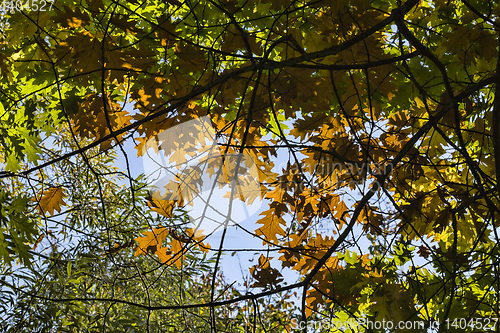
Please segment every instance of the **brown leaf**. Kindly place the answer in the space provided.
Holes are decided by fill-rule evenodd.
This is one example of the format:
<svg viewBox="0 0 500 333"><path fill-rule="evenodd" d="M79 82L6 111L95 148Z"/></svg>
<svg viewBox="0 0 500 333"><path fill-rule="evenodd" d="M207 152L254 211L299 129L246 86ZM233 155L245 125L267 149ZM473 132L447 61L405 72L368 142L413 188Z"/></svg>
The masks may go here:
<svg viewBox="0 0 500 333"><path fill-rule="evenodd" d="M418 248L420 249L416 252L419 254L423 257L427 259L429 257L430 253L429 249L423 245L422 245Z"/></svg>
<svg viewBox="0 0 500 333"><path fill-rule="evenodd" d="M261 255L259 259L259 264L249 268L253 278L258 281L254 283L250 287L257 287L266 289L270 288L271 289L279 288L279 283L283 281L283 278L280 272L270 266L269 259L273 259L264 257L266 256Z"/></svg>

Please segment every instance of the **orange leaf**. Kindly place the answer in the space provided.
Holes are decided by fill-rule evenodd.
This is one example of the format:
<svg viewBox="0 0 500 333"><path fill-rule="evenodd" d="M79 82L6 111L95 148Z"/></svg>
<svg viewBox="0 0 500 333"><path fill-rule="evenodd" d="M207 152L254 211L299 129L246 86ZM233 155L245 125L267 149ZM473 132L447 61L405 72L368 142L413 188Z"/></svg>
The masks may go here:
<svg viewBox="0 0 500 333"><path fill-rule="evenodd" d="M155 213L156 211L157 213L166 217L171 218L173 210L177 202L173 200L167 200L155 198L154 194L147 203Z"/></svg>
<svg viewBox="0 0 500 333"><path fill-rule="evenodd" d="M271 210L261 213L261 215L266 215L256 223L263 224L263 226L256 230L256 234L265 236L265 239L272 242L278 242L276 235L278 234L283 236L287 233L281 228L280 224L287 225L281 217L275 215Z"/></svg>
<svg viewBox="0 0 500 333"><path fill-rule="evenodd" d="M345 224L345 219L349 218L351 216L348 214L344 212L347 212L349 210L344 201L340 201L340 203L336 206L336 210L335 208L336 214L334 215L340 222L339 230L340 229L341 229L343 224Z"/></svg>
<svg viewBox="0 0 500 333"><path fill-rule="evenodd" d="M149 231L142 233L146 236L134 238L140 244L136 248L135 256L139 256L141 254L146 254L150 250L155 253L161 248L162 240L166 237L168 233L168 229L164 227L159 227L152 230L153 231Z"/></svg>
<svg viewBox="0 0 500 333"><path fill-rule="evenodd" d="M174 261L172 262L176 264L176 265L178 269L180 269L185 258L186 248L186 246L178 240L174 238L171 243L171 249Z"/></svg>
<svg viewBox="0 0 500 333"><path fill-rule="evenodd" d="M203 234L203 230L198 230L194 233L195 228L190 228L186 230L186 231L189 237L192 238L203 252L208 252L209 247L210 249L210 244L208 243L204 244L202 241L207 237Z"/></svg>
<svg viewBox="0 0 500 333"><path fill-rule="evenodd" d="M37 206L37 207L42 214L49 213L52 217L54 214L55 209L59 214L61 211L61 205L66 205L63 199L65 196L63 188L57 187L52 187L47 190L43 192L42 197Z"/></svg>
<svg viewBox="0 0 500 333"><path fill-rule="evenodd" d="M162 263L166 263L168 261L172 258L171 254L171 250L165 247L158 249L157 250L155 253L158 257Z"/></svg>

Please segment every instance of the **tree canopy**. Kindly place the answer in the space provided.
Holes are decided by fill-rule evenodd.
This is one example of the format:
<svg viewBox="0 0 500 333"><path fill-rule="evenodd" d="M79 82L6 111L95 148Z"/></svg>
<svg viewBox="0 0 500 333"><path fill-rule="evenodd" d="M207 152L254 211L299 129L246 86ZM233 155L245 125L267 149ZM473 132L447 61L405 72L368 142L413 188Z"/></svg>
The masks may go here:
<svg viewBox="0 0 500 333"><path fill-rule="evenodd" d="M291 332L298 321L305 333L310 322L345 322L355 320L422 322L429 326L438 321L438 332L495 330L499 312L500 140L499 57L500 5L499 1L455 0L444 1L344 0L80 0L34 1L6 1L1 12L0 67L0 243L2 319L5 331L132 332ZM239 267L225 264L233 256L240 257ZM387 331L361 325L355 331Z"/></svg>

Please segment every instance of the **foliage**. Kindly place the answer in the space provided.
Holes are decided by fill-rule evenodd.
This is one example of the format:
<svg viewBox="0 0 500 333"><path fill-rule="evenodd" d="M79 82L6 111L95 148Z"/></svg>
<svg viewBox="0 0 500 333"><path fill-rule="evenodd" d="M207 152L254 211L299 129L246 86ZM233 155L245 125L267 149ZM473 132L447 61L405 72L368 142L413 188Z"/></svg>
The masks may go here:
<svg viewBox="0 0 500 333"><path fill-rule="evenodd" d="M291 330L290 319L317 321L325 316L336 321L365 318L376 320L441 322L440 331L475 331L474 327L444 327L445 320L499 318L498 225L500 217L500 124L498 38L500 6L497 1L291 0L123 1L115 0L57 0L49 10L16 10L2 14L0 54L0 104L1 220L0 257L4 267L2 297L14 305L12 322L19 327L38 329L48 322L67 330L101 329L166 331L202 327L212 331ZM228 201L250 204L263 200L265 204L251 229L235 224L240 213L232 204L218 222L219 238L215 244L212 232L202 233L204 214L198 225L188 218L196 198L202 197L208 179L201 174L209 174L214 189L228 189ZM222 261L231 251L226 234L241 227L249 241L256 238L264 244L261 249L245 248L259 263L241 268L249 279L241 286L226 284ZM150 179L134 172L153 150L177 167L177 174L162 188L152 190ZM180 126L207 118L213 127L216 153L207 153L207 141L198 125ZM190 170L180 169L198 158L198 165ZM298 281L290 281L291 271L299 275ZM194 316L192 322L182 316L188 312Z"/></svg>

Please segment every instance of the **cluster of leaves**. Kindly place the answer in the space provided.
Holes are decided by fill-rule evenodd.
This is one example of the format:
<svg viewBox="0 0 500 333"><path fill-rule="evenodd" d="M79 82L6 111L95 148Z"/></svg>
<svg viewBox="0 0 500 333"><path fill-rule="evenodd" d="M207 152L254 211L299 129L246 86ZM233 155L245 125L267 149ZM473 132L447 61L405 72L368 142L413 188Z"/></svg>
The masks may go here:
<svg viewBox="0 0 500 333"><path fill-rule="evenodd" d="M6 332L43 332L47 331L82 332L188 331L204 332L210 325L211 312L203 307L185 308L185 304L201 304L210 302L210 294L205 285L213 283L210 271L214 259L192 246L182 248L182 263L169 264L150 256L137 256L145 244L139 236L152 225L170 225L187 220L186 212L175 210L169 219L147 210L147 188L140 178L134 180L132 190L120 183L125 179L114 165L116 156L111 150L102 155L97 148L88 152L94 155L87 166L80 156L55 164L41 172L40 178L52 180L46 190L42 190L30 200L25 196L10 201L6 191L2 202L8 211L4 219L12 225L2 242L8 246L8 252L3 259L2 283L2 330ZM228 312L238 313L235 309L219 308L214 316L232 318ZM214 281L216 289L231 290L220 276ZM51 153L61 156L59 145L65 146L68 141L62 141L51 148ZM175 236L163 235L169 243L175 242ZM9 264L14 258L22 259L15 265ZM60 138L65 138L68 132L60 132ZM32 211L33 215L23 215L27 210ZM219 321L218 328L224 327L225 323ZM25 238L9 238L26 234ZM34 185L33 192L37 193L38 187ZM54 187L55 183L65 187Z"/></svg>
<svg viewBox="0 0 500 333"><path fill-rule="evenodd" d="M72 330L110 326L122 331L132 327L160 331L170 324L181 325L181 318L164 321L165 310L195 311L192 329L204 323L214 331L220 330L219 313L235 331L246 329L237 323L267 329L271 320L281 323L272 330L287 329L283 319L296 314L304 321L329 316L334 319L415 320L498 317L500 186L500 115L499 54L499 1L455 0L360 1L326 0L183 0L179 1L59 0L50 11L2 13L0 51L0 152L2 192L0 258L6 267L17 258L19 267L8 268L4 276L29 269L19 280L2 279L2 285L17 293L19 307L15 312L15 325L42 325L45 319L28 318L26 314L37 303L32 313L47 315ZM198 228L187 228L186 210L202 192L203 178L178 176L157 196L147 192L145 180L131 171L150 148L180 165L205 152L205 137L195 130L177 133L176 126L207 116L215 129L219 155L200 171L217 177L213 185L246 184L257 178L258 187L243 186L226 197L251 204L261 197L268 205L247 235L263 242L257 265L246 268L253 281L246 284L246 294L221 282L221 259L228 251L225 228L217 247L211 248ZM298 315L284 299L294 289L301 304ZM294 283L285 282L286 270L298 272L300 279ZM118 152L125 163L124 171L112 166ZM227 228L233 219L231 209L220 225ZM270 256L271 250L279 253L280 270ZM125 149L134 141L138 159ZM283 150L288 157L284 167L278 165ZM17 286L30 279L29 292ZM146 322L137 313L144 310L148 313ZM182 187L182 198L172 195ZM173 282L180 290L168 291Z"/></svg>

